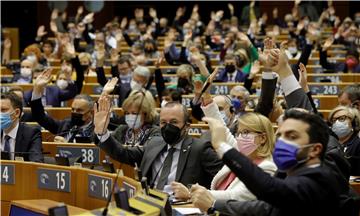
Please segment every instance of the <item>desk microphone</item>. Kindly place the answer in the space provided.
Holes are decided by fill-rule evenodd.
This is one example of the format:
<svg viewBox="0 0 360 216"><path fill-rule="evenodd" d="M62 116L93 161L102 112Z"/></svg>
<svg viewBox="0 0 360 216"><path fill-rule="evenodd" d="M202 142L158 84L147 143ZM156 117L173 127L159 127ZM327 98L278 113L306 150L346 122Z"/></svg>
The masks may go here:
<svg viewBox="0 0 360 216"><path fill-rule="evenodd" d="M76 125L75 125L70 129L69 133L73 133L72 134L70 138L68 141L68 143L74 142L73 141L76 135L79 131L79 127Z"/></svg>

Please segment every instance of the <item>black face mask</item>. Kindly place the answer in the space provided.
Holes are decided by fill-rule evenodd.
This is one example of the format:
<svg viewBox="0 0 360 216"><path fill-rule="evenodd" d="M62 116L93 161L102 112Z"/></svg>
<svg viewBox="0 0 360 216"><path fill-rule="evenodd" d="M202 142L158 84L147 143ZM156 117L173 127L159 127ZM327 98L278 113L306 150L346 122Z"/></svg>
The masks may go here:
<svg viewBox="0 0 360 216"><path fill-rule="evenodd" d="M171 124L167 124L169 123L165 124L161 129L161 133L163 138L166 143L170 145L174 145L180 141L182 137L182 133L181 135L182 130L185 126L181 128L181 129Z"/></svg>
<svg viewBox="0 0 360 216"><path fill-rule="evenodd" d="M145 53L153 53L155 50L156 49L145 49Z"/></svg>
<svg viewBox="0 0 360 216"><path fill-rule="evenodd" d="M189 83L188 79L184 78L178 78L178 82L177 87L180 88L185 88L190 85L190 81Z"/></svg>
<svg viewBox="0 0 360 216"><path fill-rule="evenodd" d="M86 121L82 120L83 116L83 114L77 113L73 113L72 111L71 116L71 125L73 126L77 126L79 127L85 124L85 122Z"/></svg>
<svg viewBox="0 0 360 216"><path fill-rule="evenodd" d="M81 65L82 68L85 73L89 67L89 65Z"/></svg>
<svg viewBox="0 0 360 216"><path fill-rule="evenodd" d="M231 73L235 72L235 68L236 70L235 65L231 64L228 65L227 66L226 64L225 69L227 73Z"/></svg>

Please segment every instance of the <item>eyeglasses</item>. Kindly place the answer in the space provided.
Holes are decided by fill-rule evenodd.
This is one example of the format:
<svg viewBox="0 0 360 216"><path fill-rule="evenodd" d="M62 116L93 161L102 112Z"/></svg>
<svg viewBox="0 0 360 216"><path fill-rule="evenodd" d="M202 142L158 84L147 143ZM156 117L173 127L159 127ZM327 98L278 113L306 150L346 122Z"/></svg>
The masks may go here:
<svg viewBox="0 0 360 216"><path fill-rule="evenodd" d="M252 131L246 130L246 129L242 131L239 131L238 134L243 138L248 138L249 136L249 134L262 134L262 132Z"/></svg>
<svg viewBox="0 0 360 216"><path fill-rule="evenodd" d="M336 118L335 117L331 119L333 120L331 122L332 124L335 123L338 119L341 123L342 122L346 121L346 119L350 119L351 121L351 118L349 116L343 115L341 116L340 116Z"/></svg>

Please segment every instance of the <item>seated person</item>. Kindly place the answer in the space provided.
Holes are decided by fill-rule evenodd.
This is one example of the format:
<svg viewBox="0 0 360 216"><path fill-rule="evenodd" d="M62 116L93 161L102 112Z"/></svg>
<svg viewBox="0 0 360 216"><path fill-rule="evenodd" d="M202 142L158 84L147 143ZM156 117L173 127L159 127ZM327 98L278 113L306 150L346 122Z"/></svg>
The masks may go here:
<svg viewBox="0 0 360 216"><path fill-rule="evenodd" d="M26 123L20 122L20 118L22 114L23 108L22 101L15 93L11 92L1 93L1 99L0 103L1 111L1 153L2 159L9 159L13 160L17 157L23 157L25 161L43 162L42 147L42 143L41 132L39 128L27 125Z"/></svg>
<svg viewBox="0 0 360 216"><path fill-rule="evenodd" d="M341 91L338 95L338 99L339 105L348 106L354 107L360 111L360 85L358 84L353 84L355 85L351 85L347 86L341 90Z"/></svg>
<svg viewBox="0 0 360 216"><path fill-rule="evenodd" d="M72 142L89 143L94 141L93 132L93 114L92 110L93 106L93 101L91 97L87 95L81 94L76 96L73 101L71 105L72 110L71 117L63 120L56 120L47 115L41 102L41 93L51 78L51 69L49 69L40 74L37 78L34 84L34 90L30 104L32 113L34 118L41 126L47 130L49 130L52 134L57 135L55 141L60 142Z"/></svg>
<svg viewBox="0 0 360 216"><path fill-rule="evenodd" d="M217 82L244 82L246 78L247 75L240 70L237 66L237 63L236 58L240 58L241 57L236 57L236 55L232 54L227 54L224 59L224 69L221 69L216 79Z"/></svg>
<svg viewBox="0 0 360 216"><path fill-rule="evenodd" d="M146 96L140 92L135 92L127 98L124 102L122 106L125 116L125 120L126 124L119 125L113 133L113 136L119 143L129 145L136 146L138 145L143 146L146 141L154 135L156 134L160 135L158 127L154 125L157 116L157 112L155 110L155 101L150 94L150 97Z"/></svg>
<svg viewBox="0 0 360 216"><path fill-rule="evenodd" d="M9 92L13 92L14 93L21 99L23 107L27 106L24 100L24 95L23 88L19 86L12 86L9 90ZM32 113L29 111L27 111L23 110L20 120L22 122L33 122L35 121L32 116Z"/></svg>
<svg viewBox="0 0 360 216"><path fill-rule="evenodd" d="M360 130L360 115L358 110L353 108L342 106L338 106L330 112L329 117L329 121L332 125L331 127L332 131L336 134L343 149L345 153L345 156L348 160L351 166L350 175L355 176L360 176L360 139L358 133Z"/></svg>
<svg viewBox="0 0 360 216"><path fill-rule="evenodd" d="M198 183L208 188L210 187L210 181L222 166L214 152L209 146L209 142L189 136L188 134L189 122L188 124L189 115L186 108L181 104L174 102L167 103L165 107L161 108L160 117L160 124L161 136L154 136L145 143L144 147L136 146L126 148L114 139L106 129L109 122L109 117L108 113L111 108L111 103L108 96L102 96L98 102L98 107L94 107L94 118L95 132L100 140L99 147L116 160L133 166L137 163L143 174L147 179L150 186L162 190L173 181L179 182L185 185Z"/></svg>

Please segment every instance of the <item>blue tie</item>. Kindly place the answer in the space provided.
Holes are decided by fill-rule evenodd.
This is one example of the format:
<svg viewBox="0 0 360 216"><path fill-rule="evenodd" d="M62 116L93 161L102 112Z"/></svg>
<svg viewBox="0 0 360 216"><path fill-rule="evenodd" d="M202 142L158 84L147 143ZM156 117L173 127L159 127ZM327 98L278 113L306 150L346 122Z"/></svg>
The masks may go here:
<svg viewBox="0 0 360 216"><path fill-rule="evenodd" d="M10 139L11 137L7 135L6 134L4 139L5 141L4 152L5 150L5 157L8 157L3 159L11 159L10 155L11 155L10 143Z"/></svg>

